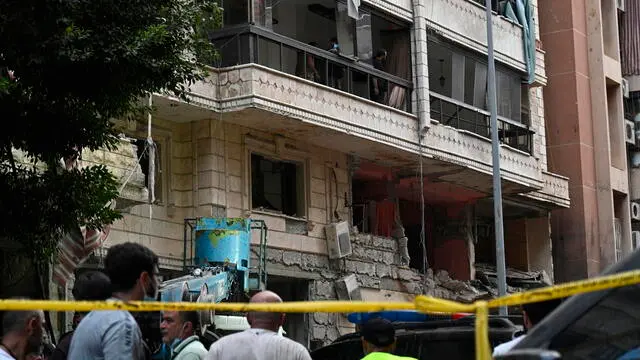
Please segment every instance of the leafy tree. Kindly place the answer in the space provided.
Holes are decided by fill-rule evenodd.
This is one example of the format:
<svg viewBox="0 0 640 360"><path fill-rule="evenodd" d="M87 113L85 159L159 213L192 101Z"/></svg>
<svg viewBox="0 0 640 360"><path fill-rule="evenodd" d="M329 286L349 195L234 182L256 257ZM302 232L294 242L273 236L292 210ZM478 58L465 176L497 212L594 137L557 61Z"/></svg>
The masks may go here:
<svg viewBox="0 0 640 360"><path fill-rule="evenodd" d="M66 230L81 223L93 228L101 228L119 218L118 212L104 205L117 196L118 186L116 179L102 166L60 172L60 160L78 158L82 149L112 148L116 145L115 131L111 119L135 115L143 110L140 99L150 92L166 91L184 99L188 85L205 77L206 69L201 65L213 59L215 52L205 35L209 29L220 24L221 10L216 4L193 0L65 0L49 1L27 0L5 0L0 11L0 117L3 121L0 133L0 203L0 238L7 239L20 245L18 252L44 264L50 260L62 235ZM16 161L15 150L25 154L29 162Z"/></svg>

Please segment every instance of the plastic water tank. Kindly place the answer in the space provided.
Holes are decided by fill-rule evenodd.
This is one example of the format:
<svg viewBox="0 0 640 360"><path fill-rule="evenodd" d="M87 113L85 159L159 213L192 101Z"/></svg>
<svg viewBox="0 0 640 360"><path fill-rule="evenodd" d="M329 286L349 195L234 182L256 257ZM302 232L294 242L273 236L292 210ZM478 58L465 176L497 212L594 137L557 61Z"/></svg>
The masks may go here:
<svg viewBox="0 0 640 360"><path fill-rule="evenodd" d="M195 231L195 252L194 263L199 266L208 265L233 264L240 271L247 271L249 266L250 252L251 224L251 220L242 218L199 218L196 224Z"/></svg>

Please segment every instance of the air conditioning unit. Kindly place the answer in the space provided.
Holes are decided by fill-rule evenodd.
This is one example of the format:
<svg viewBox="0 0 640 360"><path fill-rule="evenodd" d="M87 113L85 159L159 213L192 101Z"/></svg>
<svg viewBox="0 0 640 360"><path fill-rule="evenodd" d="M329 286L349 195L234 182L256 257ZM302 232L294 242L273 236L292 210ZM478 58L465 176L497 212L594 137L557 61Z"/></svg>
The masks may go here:
<svg viewBox="0 0 640 360"><path fill-rule="evenodd" d="M631 210L630 208L631 214L631 219L636 221L640 221L640 203L638 202L631 202L630 204Z"/></svg>
<svg viewBox="0 0 640 360"><path fill-rule="evenodd" d="M329 257L330 259L342 258L352 254L352 248L349 229L349 224L346 220L342 222L329 224L325 228Z"/></svg>
<svg viewBox="0 0 640 360"><path fill-rule="evenodd" d="M633 231L631 232L632 250L636 250L640 245L640 231Z"/></svg>
<svg viewBox="0 0 640 360"><path fill-rule="evenodd" d="M616 0L617 9L622 12L625 12L625 4L626 0Z"/></svg>
<svg viewBox="0 0 640 360"><path fill-rule="evenodd" d="M624 98L629 98L630 95L629 84L627 79L622 78L622 80L621 85Z"/></svg>
<svg viewBox="0 0 640 360"><path fill-rule="evenodd" d="M636 143L635 128L635 123L631 121L627 120L625 120L625 140L627 144L635 145Z"/></svg>

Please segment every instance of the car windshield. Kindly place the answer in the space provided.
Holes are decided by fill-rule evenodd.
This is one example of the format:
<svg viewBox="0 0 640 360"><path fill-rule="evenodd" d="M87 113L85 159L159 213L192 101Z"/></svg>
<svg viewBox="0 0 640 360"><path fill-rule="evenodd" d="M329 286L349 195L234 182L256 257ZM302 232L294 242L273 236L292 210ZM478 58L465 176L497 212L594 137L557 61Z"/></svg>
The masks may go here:
<svg viewBox="0 0 640 360"><path fill-rule="evenodd" d="M640 359L640 308L638 304L640 300L640 284L621 288L583 293L571 297L533 328L513 350L534 349L549 349L558 351L563 359L612 359L617 360ZM640 269L640 250L636 250L624 259L605 270L602 275L612 275Z"/></svg>
<svg viewBox="0 0 640 360"><path fill-rule="evenodd" d="M550 343L549 348L560 352L563 359L637 359L640 345L640 287L636 285L617 289L612 291L576 321L555 336Z"/></svg>

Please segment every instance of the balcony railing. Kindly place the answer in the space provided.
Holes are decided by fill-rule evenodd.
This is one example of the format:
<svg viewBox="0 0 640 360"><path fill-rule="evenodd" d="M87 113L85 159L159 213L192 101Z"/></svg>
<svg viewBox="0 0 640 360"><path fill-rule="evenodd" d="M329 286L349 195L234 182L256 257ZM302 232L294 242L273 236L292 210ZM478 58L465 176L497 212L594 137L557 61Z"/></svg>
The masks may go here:
<svg viewBox="0 0 640 360"><path fill-rule="evenodd" d="M412 85L410 81L379 70L368 64L361 62L354 58L344 56L321 49L256 26L247 25L223 29L211 34L211 39L220 55L220 60L213 66L220 67L225 67L251 63L259 64L288 74L293 75L389 106L405 111L410 112L411 95ZM376 79L386 86L386 94L375 94L373 83Z"/></svg>
<svg viewBox="0 0 640 360"><path fill-rule="evenodd" d="M490 113L484 110L463 103L434 92L430 92L430 105L431 119L438 121L442 124L451 126L461 130L465 130L486 138L491 139ZM534 132L523 124L502 117L498 117L498 124L499 138L501 142L519 150L532 154L532 141Z"/></svg>

